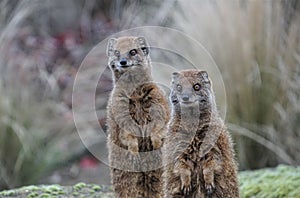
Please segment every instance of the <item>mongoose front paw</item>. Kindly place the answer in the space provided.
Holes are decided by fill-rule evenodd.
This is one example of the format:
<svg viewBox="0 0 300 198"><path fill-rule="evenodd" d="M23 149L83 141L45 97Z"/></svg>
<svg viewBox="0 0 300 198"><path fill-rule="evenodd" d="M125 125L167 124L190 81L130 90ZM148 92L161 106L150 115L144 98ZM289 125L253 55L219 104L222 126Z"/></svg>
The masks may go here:
<svg viewBox="0 0 300 198"><path fill-rule="evenodd" d="M205 184L205 189L208 196L209 197L211 197L212 194L215 189L214 183L208 183L210 184Z"/></svg>
<svg viewBox="0 0 300 198"><path fill-rule="evenodd" d="M159 138L155 137L151 137L151 138L153 149L157 149L161 147L162 145L162 140Z"/></svg>
<svg viewBox="0 0 300 198"><path fill-rule="evenodd" d="M129 152L131 152L131 154L136 155L138 152L138 140L135 136L128 132L124 131L124 132L120 134L120 141L124 144L122 145L126 145Z"/></svg>
<svg viewBox="0 0 300 198"><path fill-rule="evenodd" d="M181 176L181 190L185 195L189 194L189 193L191 190L191 180L190 176L182 175Z"/></svg>
<svg viewBox="0 0 300 198"><path fill-rule="evenodd" d="M128 149L133 155L137 155L138 153L138 144L137 139L136 141L132 141L128 146Z"/></svg>
<svg viewBox="0 0 300 198"><path fill-rule="evenodd" d="M187 193L188 195L191 190L191 185L187 185L185 184L181 186L181 191L186 195Z"/></svg>

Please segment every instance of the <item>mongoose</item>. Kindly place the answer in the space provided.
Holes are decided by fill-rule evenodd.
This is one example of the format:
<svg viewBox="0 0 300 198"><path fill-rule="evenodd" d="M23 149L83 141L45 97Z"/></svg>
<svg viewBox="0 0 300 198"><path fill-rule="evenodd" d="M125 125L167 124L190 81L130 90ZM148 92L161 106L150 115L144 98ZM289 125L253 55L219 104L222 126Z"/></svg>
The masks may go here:
<svg viewBox="0 0 300 198"><path fill-rule="evenodd" d="M237 174L237 165L234 158L233 144L230 136L226 129L222 120L218 114L211 82L206 71L192 70L182 70L184 71L172 73L172 86L170 96L170 101L172 105L172 111L167 133L163 149L163 155L164 171L163 175L164 181L164 198L181 197L200 198L204 197L233 198L239 197Z"/></svg>
<svg viewBox="0 0 300 198"><path fill-rule="evenodd" d="M107 111L108 141L109 162L111 169L111 176L115 197L126 198L143 198L147 197L151 198L162 197L162 163L161 148L163 143L163 139L170 116L169 103L166 95L152 79L151 72L151 62L149 54L149 47L144 37L120 37L110 39L107 48L107 54L109 58L108 64L113 74L113 79L114 85L108 102Z"/></svg>

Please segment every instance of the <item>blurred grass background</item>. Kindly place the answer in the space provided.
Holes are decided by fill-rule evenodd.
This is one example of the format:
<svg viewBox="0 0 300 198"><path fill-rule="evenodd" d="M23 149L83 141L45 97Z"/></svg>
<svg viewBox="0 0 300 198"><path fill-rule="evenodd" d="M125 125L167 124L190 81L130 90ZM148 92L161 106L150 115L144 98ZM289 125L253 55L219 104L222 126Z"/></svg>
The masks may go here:
<svg viewBox="0 0 300 198"><path fill-rule="evenodd" d="M227 124L234 137L237 156L241 170L275 166L281 164L300 165L300 24L300 3L296 0L260 1L261 0L203 1L192 0L166 1L93 0L89 1L55 0L41 1L31 0L1 0L0 5L0 165L0 189L35 183L53 170L79 158L86 150L80 140L73 122L71 97L74 78L82 60L92 47L108 36L121 30L138 26L153 25L175 28L186 33L201 43L209 52L219 67L225 84L227 99ZM102 81L106 83L98 91L111 89L109 71ZM106 97L98 97L98 109L105 108ZM172 42L192 51L189 46L177 41ZM99 116L99 123L104 127L105 119ZM93 137L89 137L93 143Z"/></svg>
<svg viewBox="0 0 300 198"><path fill-rule="evenodd" d="M217 1L213 3L209 1L200 2L196 1L183 2L179 1L181 9L188 11L181 15L177 15L176 19L178 27L200 41L211 53L222 73L226 88L228 110L227 114L228 128L234 133L240 169L259 168L266 166L274 166L279 163L299 164L300 156L299 148L300 124L299 120L300 96L300 88L299 84L300 76L300 38L299 3L295 1L253 1Z"/></svg>

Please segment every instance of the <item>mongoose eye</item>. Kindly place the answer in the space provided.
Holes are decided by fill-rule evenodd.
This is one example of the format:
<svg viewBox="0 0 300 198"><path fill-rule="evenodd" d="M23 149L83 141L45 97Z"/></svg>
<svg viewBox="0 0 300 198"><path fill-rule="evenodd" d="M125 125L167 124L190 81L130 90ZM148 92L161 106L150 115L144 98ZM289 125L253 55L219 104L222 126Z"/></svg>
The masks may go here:
<svg viewBox="0 0 300 198"><path fill-rule="evenodd" d="M131 49L129 53L131 56L135 56L137 54L137 50L135 49L132 50Z"/></svg>
<svg viewBox="0 0 300 198"><path fill-rule="evenodd" d="M201 87L199 84L195 84L193 87L195 91L199 91Z"/></svg>
<svg viewBox="0 0 300 198"><path fill-rule="evenodd" d="M177 85L176 90L177 88L177 91L181 92L182 90L182 86L181 85Z"/></svg>
<svg viewBox="0 0 300 198"><path fill-rule="evenodd" d="M120 52L117 50L115 50L114 53L115 56L120 56Z"/></svg>

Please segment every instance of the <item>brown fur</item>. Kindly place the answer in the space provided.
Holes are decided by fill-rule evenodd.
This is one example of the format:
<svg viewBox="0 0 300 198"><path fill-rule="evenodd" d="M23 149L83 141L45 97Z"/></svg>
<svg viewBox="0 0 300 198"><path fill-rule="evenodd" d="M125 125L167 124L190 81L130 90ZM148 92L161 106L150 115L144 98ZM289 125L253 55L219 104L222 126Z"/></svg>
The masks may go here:
<svg viewBox="0 0 300 198"><path fill-rule="evenodd" d="M216 107L215 100L211 84L207 72L195 70L187 70L173 73L172 89L170 96L172 104L172 114L167 135L164 146L163 153L164 171L163 175L164 179L164 198L181 197L201 198L204 197L232 198L239 197L237 174L237 166L234 157L233 145L230 136L218 114ZM196 83L198 86L199 90L194 89Z"/></svg>
<svg viewBox="0 0 300 198"><path fill-rule="evenodd" d="M108 47L109 64L113 73L114 81L114 86L108 103L107 112L108 113L107 122L109 134L108 139L109 160L111 168L112 183L114 188L115 197L125 198L152 197L162 197L162 168L161 149L163 142L163 133L166 133L166 126L170 116L168 102L162 90L152 81L151 72L151 63L149 55L149 49L143 37L121 37L117 39L110 39ZM136 50L136 56L129 55L132 49ZM127 60L127 65L119 63L122 60Z"/></svg>

